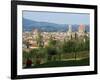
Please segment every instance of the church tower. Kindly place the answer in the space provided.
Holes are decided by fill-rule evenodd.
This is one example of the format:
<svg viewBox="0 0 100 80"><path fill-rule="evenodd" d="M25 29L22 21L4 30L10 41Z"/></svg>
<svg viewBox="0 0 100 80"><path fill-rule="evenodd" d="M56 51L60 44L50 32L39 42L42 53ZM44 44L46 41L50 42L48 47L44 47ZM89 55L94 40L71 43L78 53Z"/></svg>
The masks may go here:
<svg viewBox="0 0 100 80"><path fill-rule="evenodd" d="M69 35L69 37L72 33L72 28L70 24L69 26L69 30L68 28L67 35Z"/></svg>
<svg viewBox="0 0 100 80"><path fill-rule="evenodd" d="M70 24L69 27L68 32L72 33L70 32L72 32L72 28Z"/></svg>
<svg viewBox="0 0 100 80"><path fill-rule="evenodd" d="M82 24L80 24L79 28L79 32L82 33L85 31L85 26Z"/></svg>
<svg viewBox="0 0 100 80"><path fill-rule="evenodd" d="M78 33L79 37L83 37L85 34L85 25L81 24L80 24Z"/></svg>
<svg viewBox="0 0 100 80"><path fill-rule="evenodd" d="M72 27L73 26L69 25L69 28L67 32L67 37L68 39L72 39Z"/></svg>

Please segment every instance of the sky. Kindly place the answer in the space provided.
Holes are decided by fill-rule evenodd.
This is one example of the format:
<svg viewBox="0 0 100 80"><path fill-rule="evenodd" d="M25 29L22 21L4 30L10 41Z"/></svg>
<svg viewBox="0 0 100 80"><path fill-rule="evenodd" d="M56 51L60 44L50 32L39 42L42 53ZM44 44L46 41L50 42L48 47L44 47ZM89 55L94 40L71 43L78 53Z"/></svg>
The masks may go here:
<svg viewBox="0 0 100 80"><path fill-rule="evenodd" d="M23 11L23 18L36 21L43 22L47 22L59 24L90 24L90 15L86 13L85 14L79 13L74 13L60 12L52 12L38 11Z"/></svg>

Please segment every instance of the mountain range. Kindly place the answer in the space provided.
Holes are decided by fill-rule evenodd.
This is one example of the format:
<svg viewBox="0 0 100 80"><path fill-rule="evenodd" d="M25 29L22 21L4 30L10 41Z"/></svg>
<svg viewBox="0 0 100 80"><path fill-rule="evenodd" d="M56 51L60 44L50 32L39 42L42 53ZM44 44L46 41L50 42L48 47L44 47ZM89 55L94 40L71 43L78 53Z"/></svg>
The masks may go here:
<svg viewBox="0 0 100 80"><path fill-rule="evenodd" d="M33 29L38 29L42 31L49 32L59 32L57 31L62 32L64 32L68 30L68 24L60 24L45 22L41 22L33 20L31 20L23 18L23 22L22 20L23 24L22 22L23 26L23 31L31 31ZM72 30L73 32L78 31L79 25L80 24L72 24L74 25L70 25L72 26ZM85 29L88 33L89 32L90 26L85 24Z"/></svg>

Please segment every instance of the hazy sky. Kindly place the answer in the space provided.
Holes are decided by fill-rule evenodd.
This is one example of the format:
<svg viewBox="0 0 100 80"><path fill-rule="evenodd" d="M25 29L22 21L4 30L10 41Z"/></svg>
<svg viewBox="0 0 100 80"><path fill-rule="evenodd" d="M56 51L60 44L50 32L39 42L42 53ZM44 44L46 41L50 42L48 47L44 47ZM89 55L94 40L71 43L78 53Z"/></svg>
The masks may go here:
<svg viewBox="0 0 100 80"><path fill-rule="evenodd" d="M82 14L74 13L60 12L55 13L57 12L44 12L30 11L23 11L23 18L24 18L37 21L48 22L60 24L90 24L90 15L88 14Z"/></svg>

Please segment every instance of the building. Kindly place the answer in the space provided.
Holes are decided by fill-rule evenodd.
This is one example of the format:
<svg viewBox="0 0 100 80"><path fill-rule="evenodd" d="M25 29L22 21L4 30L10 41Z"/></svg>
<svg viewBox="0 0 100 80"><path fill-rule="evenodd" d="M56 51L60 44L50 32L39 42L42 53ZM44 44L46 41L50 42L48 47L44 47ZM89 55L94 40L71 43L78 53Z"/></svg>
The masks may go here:
<svg viewBox="0 0 100 80"><path fill-rule="evenodd" d="M80 37L84 37L85 33L85 26L82 24L80 24L78 32L78 36Z"/></svg>
<svg viewBox="0 0 100 80"><path fill-rule="evenodd" d="M62 41L66 40L66 41L70 40L77 39L81 41L84 40L85 42L85 37L88 37L89 39L89 32L86 33L85 30L85 25L81 24L80 23L78 30L79 31L73 32L72 29L72 25L70 25L68 26L68 30L65 32L41 32L41 31L37 29L34 29L30 32L23 32L23 42L28 42L29 46L28 48L30 49L37 48L42 45L43 47L47 46L50 38L52 35L52 39ZM26 48L27 45L26 44L22 43L24 44L23 47L24 48ZM37 44L40 43L41 43L41 45Z"/></svg>

